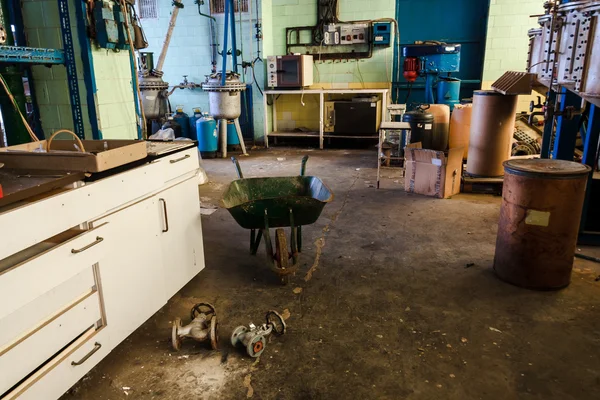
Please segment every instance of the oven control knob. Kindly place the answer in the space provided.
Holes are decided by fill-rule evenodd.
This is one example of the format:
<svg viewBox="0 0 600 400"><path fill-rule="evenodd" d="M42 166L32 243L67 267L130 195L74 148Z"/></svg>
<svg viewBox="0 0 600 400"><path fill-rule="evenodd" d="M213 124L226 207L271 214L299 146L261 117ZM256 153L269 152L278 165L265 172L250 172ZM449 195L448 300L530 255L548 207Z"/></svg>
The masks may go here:
<svg viewBox="0 0 600 400"><path fill-rule="evenodd" d="M274 64L270 64L269 66L270 68L274 68Z"/></svg>

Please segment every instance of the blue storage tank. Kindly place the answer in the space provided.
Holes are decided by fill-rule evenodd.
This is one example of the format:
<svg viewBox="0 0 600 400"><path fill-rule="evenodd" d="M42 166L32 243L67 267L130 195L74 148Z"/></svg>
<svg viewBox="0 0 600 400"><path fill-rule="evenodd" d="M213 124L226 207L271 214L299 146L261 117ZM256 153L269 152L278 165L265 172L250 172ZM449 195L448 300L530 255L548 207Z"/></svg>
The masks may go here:
<svg viewBox="0 0 600 400"><path fill-rule="evenodd" d="M218 135L217 124L213 117L211 117L207 112L202 117L196 121L196 134L198 142L198 147L202 157L205 158L215 158L218 147Z"/></svg>
<svg viewBox="0 0 600 400"><path fill-rule="evenodd" d="M451 112L455 105L460 103L460 96L461 80L456 78L448 77L440 77L437 84L437 104L445 104L449 105Z"/></svg>
<svg viewBox="0 0 600 400"><path fill-rule="evenodd" d="M200 108L194 108L193 111L193 115L189 117L189 128L190 126L189 134L189 138L193 140L199 140L196 138L198 138L196 129L196 125L197 121L203 117L203 115Z"/></svg>
<svg viewBox="0 0 600 400"><path fill-rule="evenodd" d="M177 106L176 111L173 115L173 118L176 123L180 125L181 129L181 136L189 139L190 135L189 116L183 110L183 106Z"/></svg>
<svg viewBox="0 0 600 400"><path fill-rule="evenodd" d="M240 146L240 142L237 133L234 121L227 121L227 144L228 150L232 151L236 151L239 150Z"/></svg>

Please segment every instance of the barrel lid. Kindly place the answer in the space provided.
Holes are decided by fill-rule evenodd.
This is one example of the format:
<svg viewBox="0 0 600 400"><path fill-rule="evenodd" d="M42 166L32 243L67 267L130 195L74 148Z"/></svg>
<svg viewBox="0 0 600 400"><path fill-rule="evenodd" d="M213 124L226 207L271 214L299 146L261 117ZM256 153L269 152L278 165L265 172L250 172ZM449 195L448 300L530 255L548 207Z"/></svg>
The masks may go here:
<svg viewBox="0 0 600 400"><path fill-rule="evenodd" d="M583 12L590 12L599 11L600 9L600 1L591 1L584 7Z"/></svg>
<svg viewBox="0 0 600 400"><path fill-rule="evenodd" d="M506 96L503 94L492 90L477 90L479 91L474 91L473 94L479 96ZM507 96L511 96L509 95L505 95Z"/></svg>
<svg viewBox="0 0 600 400"><path fill-rule="evenodd" d="M425 121L432 121L434 120L434 116L432 113L421 110L415 110L417 111L412 111L406 112L404 113L402 118L403 122L407 122L418 121L416 122Z"/></svg>
<svg viewBox="0 0 600 400"><path fill-rule="evenodd" d="M511 173L521 175L533 176L551 178L563 178L576 177L588 174L592 169L587 165L571 161L548 159L516 159L505 161L503 164L506 173Z"/></svg>

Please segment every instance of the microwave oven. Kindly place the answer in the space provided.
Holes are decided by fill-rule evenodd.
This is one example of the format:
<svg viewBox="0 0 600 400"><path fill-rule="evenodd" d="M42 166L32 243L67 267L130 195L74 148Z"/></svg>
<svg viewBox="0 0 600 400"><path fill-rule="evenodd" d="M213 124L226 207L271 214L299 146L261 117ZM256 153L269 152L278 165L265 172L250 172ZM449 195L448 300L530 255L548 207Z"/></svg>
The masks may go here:
<svg viewBox="0 0 600 400"><path fill-rule="evenodd" d="M309 86L313 84L313 55L287 55L283 56L267 56L267 86L270 88L300 88Z"/></svg>

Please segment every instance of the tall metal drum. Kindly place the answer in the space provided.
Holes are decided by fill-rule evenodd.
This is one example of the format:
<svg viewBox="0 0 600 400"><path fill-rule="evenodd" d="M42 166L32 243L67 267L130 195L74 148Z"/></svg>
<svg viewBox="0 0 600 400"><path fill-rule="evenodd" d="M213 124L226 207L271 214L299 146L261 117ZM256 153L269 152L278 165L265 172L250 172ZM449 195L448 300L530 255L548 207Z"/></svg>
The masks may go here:
<svg viewBox="0 0 600 400"><path fill-rule="evenodd" d="M504 171L502 163L510 157L511 143L514 132L518 95L503 95L494 91L475 91L473 95L473 104L469 140L469 144L466 174L478 177L493 177L503 175Z"/></svg>
<svg viewBox="0 0 600 400"><path fill-rule="evenodd" d="M503 187L503 194L494 261L494 270L501 279L515 285L532 289L545 290L559 289L569 285L579 226L587 180L591 170L588 166L570 161L543 159L532 160L518 159L504 162L505 173Z"/></svg>

